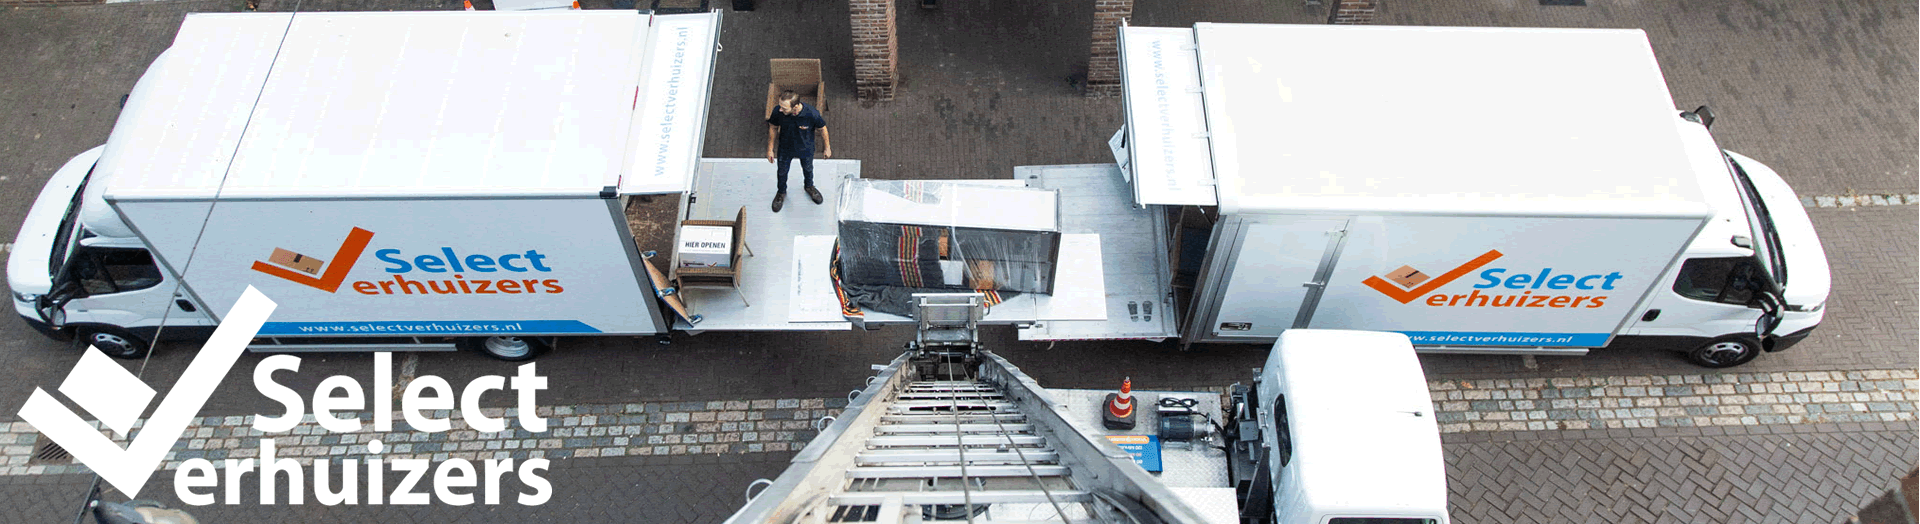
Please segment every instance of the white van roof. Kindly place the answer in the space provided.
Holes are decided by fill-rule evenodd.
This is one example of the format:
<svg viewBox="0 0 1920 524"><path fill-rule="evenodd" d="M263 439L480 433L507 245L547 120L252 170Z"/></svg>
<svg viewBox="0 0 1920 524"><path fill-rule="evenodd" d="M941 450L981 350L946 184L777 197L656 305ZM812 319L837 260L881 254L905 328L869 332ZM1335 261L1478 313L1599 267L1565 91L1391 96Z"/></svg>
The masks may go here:
<svg viewBox="0 0 1920 524"><path fill-rule="evenodd" d="M1201 96L1207 140L1178 142L1188 149L1204 148L1212 172L1188 169L1158 177L1212 178L1224 214L1309 210L1397 209L1404 212L1590 214L1707 217L1710 213L1672 123L1673 103L1644 32L1637 30L1350 26L1199 23L1191 30L1200 93L1191 95L1172 90L1173 103L1153 104L1135 94L1154 85L1150 73L1170 62L1127 49L1126 64L1130 129L1161 121L1183 123L1194 104L1178 104L1180 96ZM1126 28L1127 41L1168 38L1163 29Z"/></svg>
<svg viewBox="0 0 1920 524"><path fill-rule="evenodd" d="M99 167L112 178L105 196L110 199L296 198L494 195L581 195L618 185L622 193L684 191L701 148L718 14L655 16L627 11L551 11L539 12L301 13L194 14L187 17L173 44L139 82L115 128Z"/></svg>
<svg viewBox="0 0 1920 524"><path fill-rule="evenodd" d="M1369 510L1399 514L1445 514L1447 487L1438 427L1422 369L1406 334L1339 330L1294 329L1281 332L1272 357L1284 363L1279 372L1284 383L1293 447L1289 468L1297 468L1303 493L1313 507L1333 508L1348 514L1364 514Z"/></svg>

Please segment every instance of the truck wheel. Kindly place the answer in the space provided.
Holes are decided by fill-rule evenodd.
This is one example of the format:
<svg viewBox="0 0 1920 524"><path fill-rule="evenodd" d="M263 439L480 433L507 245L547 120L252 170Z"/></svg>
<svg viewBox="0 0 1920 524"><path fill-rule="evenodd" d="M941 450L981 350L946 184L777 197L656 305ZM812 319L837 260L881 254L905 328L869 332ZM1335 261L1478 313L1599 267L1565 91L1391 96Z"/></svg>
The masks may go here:
<svg viewBox="0 0 1920 524"><path fill-rule="evenodd" d="M548 344L535 337L496 336L486 337L463 338L460 341L463 346L499 360L511 362L518 362L531 360L546 352L550 348Z"/></svg>
<svg viewBox="0 0 1920 524"><path fill-rule="evenodd" d="M106 355L121 359L139 359L149 354L151 347L148 342L125 330L109 326L89 326L78 329L79 340L98 349Z"/></svg>
<svg viewBox="0 0 1920 524"><path fill-rule="evenodd" d="M1709 342L1687 353L1686 358L1697 365L1709 368L1725 368L1744 364L1756 358L1761 351L1760 345L1750 338L1739 336L1725 336Z"/></svg>

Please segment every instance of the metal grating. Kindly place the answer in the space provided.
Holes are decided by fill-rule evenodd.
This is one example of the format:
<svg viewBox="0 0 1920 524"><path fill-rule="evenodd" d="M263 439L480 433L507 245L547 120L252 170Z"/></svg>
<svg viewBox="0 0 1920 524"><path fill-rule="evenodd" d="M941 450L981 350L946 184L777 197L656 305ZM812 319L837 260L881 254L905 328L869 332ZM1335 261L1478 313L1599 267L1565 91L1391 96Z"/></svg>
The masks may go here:
<svg viewBox="0 0 1920 524"><path fill-rule="evenodd" d="M28 462L29 465L58 465L71 464L73 457L69 452L48 438L41 438Z"/></svg>

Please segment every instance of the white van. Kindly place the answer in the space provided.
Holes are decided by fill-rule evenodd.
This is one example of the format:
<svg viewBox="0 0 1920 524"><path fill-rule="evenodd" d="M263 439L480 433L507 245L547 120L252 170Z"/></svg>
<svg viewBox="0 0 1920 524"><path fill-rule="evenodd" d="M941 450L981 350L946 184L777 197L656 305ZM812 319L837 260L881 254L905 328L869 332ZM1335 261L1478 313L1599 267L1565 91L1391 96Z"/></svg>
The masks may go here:
<svg viewBox="0 0 1920 524"><path fill-rule="evenodd" d="M1708 132L1712 113L1676 111L1646 35L1637 30L1197 24L1192 28L1123 28L1121 41L1126 127L1113 141L1133 204L1151 215L1170 289L1159 308L1182 314L1167 333L1186 342L1267 343L1289 328L1376 329L1407 334L1424 352L1579 354L1633 337L1681 351L1701 366L1730 367L1803 340L1820 321L1830 285L1826 256L1797 197L1775 172L1747 157L1720 150ZM1047 340L1045 333L1022 333L1026 339Z"/></svg>
<svg viewBox="0 0 1920 524"><path fill-rule="evenodd" d="M1234 457L1236 466L1255 465L1234 471L1236 482L1244 487L1241 520L1290 524L1444 524L1448 522L1445 464L1437 424L1421 367L1408 336L1396 333L1332 330L1294 329L1281 333L1249 394L1238 395L1230 411L1243 429L1256 421L1261 445L1252 457ZM1240 456L1253 449L1235 444L1229 452Z"/></svg>

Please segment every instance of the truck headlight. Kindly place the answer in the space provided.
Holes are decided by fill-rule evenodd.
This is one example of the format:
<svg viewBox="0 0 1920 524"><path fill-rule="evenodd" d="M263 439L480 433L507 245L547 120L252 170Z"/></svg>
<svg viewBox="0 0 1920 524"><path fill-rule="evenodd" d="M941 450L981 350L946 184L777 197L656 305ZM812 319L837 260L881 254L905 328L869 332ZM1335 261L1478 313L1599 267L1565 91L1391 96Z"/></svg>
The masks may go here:
<svg viewBox="0 0 1920 524"><path fill-rule="evenodd" d="M41 295L37 294L18 292L11 293L15 300L27 303L36 303Z"/></svg>

